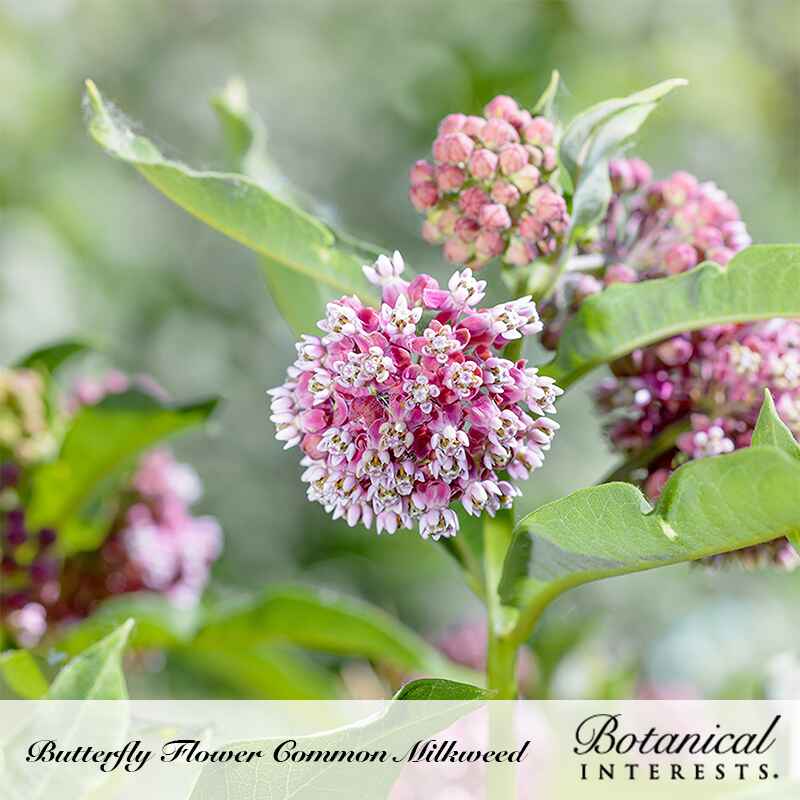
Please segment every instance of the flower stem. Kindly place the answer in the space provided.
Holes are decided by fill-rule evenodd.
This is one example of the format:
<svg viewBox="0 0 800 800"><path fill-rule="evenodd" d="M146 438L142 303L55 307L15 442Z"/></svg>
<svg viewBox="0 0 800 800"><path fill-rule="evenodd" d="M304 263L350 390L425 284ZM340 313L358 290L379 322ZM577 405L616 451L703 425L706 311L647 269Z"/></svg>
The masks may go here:
<svg viewBox="0 0 800 800"><path fill-rule="evenodd" d="M484 566L488 620L487 665L487 688L496 691L496 699L513 699L517 698L516 664L518 644L512 641L510 636L516 614L513 609L506 608L501 604L498 591L504 560L510 544L513 530L513 512L509 510L500 510L494 518L488 516L484 522Z"/></svg>

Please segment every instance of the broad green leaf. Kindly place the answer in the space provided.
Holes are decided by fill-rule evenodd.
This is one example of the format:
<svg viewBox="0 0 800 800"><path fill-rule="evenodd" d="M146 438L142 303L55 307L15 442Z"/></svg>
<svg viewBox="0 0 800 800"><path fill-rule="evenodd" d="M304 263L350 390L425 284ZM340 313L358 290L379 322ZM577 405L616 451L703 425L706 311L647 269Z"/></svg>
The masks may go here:
<svg viewBox="0 0 800 800"><path fill-rule="evenodd" d="M780 418L777 413L770 390L764 389L765 398L753 433L752 444L756 446L761 445L774 446L796 459L800 459L800 445L789 428ZM800 556L800 527L798 530L787 533L786 537L792 545L796 552Z"/></svg>
<svg viewBox="0 0 800 800"><path fill-rule="evenodd" d="M542 94L532 109L533 115L543 115L552 119L554 115L556 98L560 85L560 75L558 70L553 70L547 86Z"/></svg>
<svg viewBox="0 0 800 800"><path fill-rule="evenodd" d="M127 690L122 665L122 656L134 624L133 620L128 620L106 637L90 647L72 660L59 672L49 690L47 697L54 700L76 700L127 699Z"/></svg>
<svg viewBox="0 0 800 800"><path fill-rule="evenodd" d="M366 658L391 665L404 670L433 673L459 673L463 675L466 671L449 664L435 649L402 624L381 610L359 601L302 587L287 587L268 590L255 601L244 606L218 615L201 629L196 640L198 647L243 648L286 643L314 650Z"/></svg>
<svg viewBox="0 0 800 800"><path fill-rule="evenodd" d="M725 267L707 262L690 271L674 276L632 284L615 284L585 301L576 315L565 327L555 358L542 367L542 372L555 378L561 387L566 387L596 367L616 359L638 348L653 344L680 333L718 324L784 317L800 317L800 245L755 245L742 251Z"/></svg>
<svg viewBox="0 0 800 800"><path fill-rule="evenodd" d="M419 679L404 685L395 696L395 700L468 700L486 700L491 698L494 692L469 684L437 678L432 679Z"/></svg>
<svg viewBox="0 0 800 800"><path fill-rule="evenodd" d="M632 107L656 103L674 89L688 83L682 79L673 79L662 82L651 87L623 98L615 98L598 103L575 117L567 128L560 144L560 156L562 161L575 184L582 166L584 157L590 145L590 140L593 135L598 135L604 125L616 115Z"/></svg>
<svg viewBox="0 0 800 800"><path fill-rule="evenodd" d="M28 650L18 649L0 653L0 674L6 683L16 694L24 699L39 699L48 692L48 685L46 680L34 658Z"/></svg>
<svg viewBox="0 0 800 800"><path fill-rule="evenodd" d="M209 171L198 171L176 161L166 159L149 139L133 133L123 118L106 103L92 82L88 81L86 94L90 134L109 154L131 164L151 183L172 201L207 224L269 259L286 270L304 275L341 293L358 294L365 301L372 297L371 288L363 275L359 258L335 247L335 236L329 228L317 219L273 195L254 180L241 175Z"/></svg>
<svg viewBox="0 0 800 800"><path fill-rule="evenodd" d="M136 624L129 640L133 648L171 648L180 646L190 641L199 625L199 610L178 608L165 597L155 593L141 592L115 596L104 602L87 618L75 624L65 627L61 635L50 643L59 651L71 656L80 653L129 619Z"/></svg>
<svg viewBox="0 0 800 800"><path fill-rule="evenodd" d="M520 520L506 559L500 591L503 602L521 609L519 637L525 639L542 609L558 595L571 588L595 580L703 558L771 541L800 529L800 505L796 501L800 477L800 461L773 447L756 446L723 456L710 457L685 464L672 475L654 509L639 490L628 483L611 483L581 490L542 507Z"/></svg>
<svg viewBox="0 0 800 800"><path fill-rule="evenodd" d="M42 370L48 373L53 373L65 362L75 356L90 349L85 343L75 340L65 340L36 350L19 361L16 366Z"/></svg>
<svg viewBox="0 0 800 800"><path fill-rule="evenodd" d="M230 648L220 648L209 642L207 646L198 643L190 645L173 653L174 657L189 670L203 674L214 680L215 685L227 687L246 699L293 700L320 700L342 698L343 689L338 679L330 672L297 649L280 645Z"/></svg>
<svg viewBox="0 0 800 800"><path fill-rule="evenodd" d="M59 530L64 554L95 545L104 532L96 530L94 524L80 519L90 501L94 500L99 485L127 464L135 455L164 438L206 421L218 402L214 399L180 407L166 404L135 390L105 398L99 405L82 407L71 422L58 458L38 469L33 478L32 497L28 512L31 526L36 528L50 526Z"/></svg>
<svg viewBox="0 0 800 800"><path fill-rule="evenodd" d="M224 91L211 101L219 119L228 153L230 168L251 178L277 197L291 205L308 208L308 204L269 157L267 150L267 131L263 119L250 107L246 86L241 80L230 80ZM261 263L268 289L280 313L296 335L315 332L326 303L335 298L340 293L306 274L286 270L281 262L264 255Z"/></svg>
<svg viewBox="0 0 800 800"><path fill-rule="evenodd" d="M407 703L399 699L432 699L426 696L434 693L431 686L408 686L409 697L402 698L404 690L380 712L355 723L332 729L336 723L324 704L315 704L304 713L304 723L313 718L309 714L316 713L320 732L294 739L298 750L311 751L386 751L386 760L373 763L368 761L348 762L347 758L283 763L274 760L274 750L285 738L233 742L222 747L229 751L261 750L264 756L249 763L208 764L204 767L189 800L315 800L338 797L389 797L392 786L405 765L404 756L415 743L435 736L463 717L483 707L487 694L476 688L444 681L425 682L439 685L438 692L449 697L449 702ZM484 724L481 719L472 724Z"/></svg>
<svg viewBox="0 0 800 800"><path fill-rule="evenodd" d="M129 737L129 703L80 703L44 702L36 704L31 715L22 726L3 742L0 752L0 795L5 800L42 800L55 797L65 800L86 800L108 780L108 775L98 770L93 762L38 764L33 770L26 757L31 742L53 738L65 752L80 746L109 751L119 749ZM47 701L127 700L127 693L121 658L134 622L128 621L114 632L66 664L57 676L46 695Z"/></svg>

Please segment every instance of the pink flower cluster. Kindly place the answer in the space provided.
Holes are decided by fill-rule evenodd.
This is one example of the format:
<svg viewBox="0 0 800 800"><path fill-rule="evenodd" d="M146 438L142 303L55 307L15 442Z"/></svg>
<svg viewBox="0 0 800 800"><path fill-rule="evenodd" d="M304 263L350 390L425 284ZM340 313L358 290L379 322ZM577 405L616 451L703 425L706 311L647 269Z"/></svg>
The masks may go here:
<svg viewBox="0 0 800 800"><path fill-rule="evenodd" d="M635 272L610 276L610 280L639 280L683 272L706 260L726 265L736 252L749 245L751 241L735 203L712 182L701 182L693 175L680 171L662 181L652 181L650 167L639 159L611 161L609 168L614 192L600 239L602 250L612 270L615 265Z"/></svg>
<svg viewBox="0 0 800 800"><path fill-rule="evenodd" d="M210 567L222 551L222 531L216 519L206 516L194 516L190 508L202 495L202 485L196 473L189 465L177 462L169 450L160 448L148 452L140 460L129 486L129 499L120 512L110 534L98 551L79 555L65 561L62 574L60 601L51 611L52 617L69 619L85 617L103 600L109 596L139 591L150 591L162 594L178 607L186 608L196 605L208 580Z"/></svg>
<svg viewBox="0 0 800 800"><path fill-rule="evenodd" d="M119 499L119 509L108 536L99 550L77 554L62 560L57 554L58 532L49 528L29 531L25 507L26 471L11 460L0 465L0 495L6 507L0 514L0 622L21 646L34 647L52 625L84 618L103 600L112 595L136 591L154 591L164 595L182 608L196 603L208 579L210 566L220 553L222 536L219 524L211 517L195 517L190 510L203 491L199 478L190 466L177 462L168 450L158 449L145 453ZM99 379L80 379L66 405L71 415L83 405L94 405L108 395L121 393L132 387L130 378L112 370ZM136 378L135 385L161 397L164 392L149 378Z"/></svg>
<svg viewBox="0 0 800 800"><path fill-rule="evenodd" d="M800 322L778 319L764 322L718 326L681 334L651 347L638 350L611 365L614 376L601 383L596 394L597 406L606 419L606 429L613 447L628 457L642 454L671 426L686 428L672 447L662 450L633 477L641 482L650 498L657 498L672 471L684 461L729 452L749 445L766 386L772 392L778 412L800 439ZM568 273L553 300L542 310L549 327L543 342L554 348L564 324L586 298L617 282L636 282L689 270L705 259L724 264L751 242L734 203L712 183L703 183L687 173L679 171L665 181L652 181L649 165L637 159L612 162L610 171L615 193L597 239L584 244L583 253L599 257L600 265L588 273ZM735 554L744 563L770 562L794 567L800 560L784 539L768 545Z"/></svg>
<svg viewBox="0 0 800 800"><path fill-rule="evenodd" d="M680 335L652 347L636 351L626 360L616 365L617 376L603 381L597 391L597 406L606 416L606 426L612 445L627 455L634 455L651 446L656 438L668 427L682 424L688 429L676 438L675 446L657 456L641 477L648 495L655 498L659 495L672 470L687 460L730 452L741 447L749 446L766 387L772 392L779 415L800 440L800 322L780 319L762 322L712 327ZM795 558L788 546L782 556L793 562Z"/></svg>
<svg viewBox="0 0 800 800"><path fill-rule="evenodd" d="M423 237L430 243L444 245L444 253L448 260L478 269L500 255L511 265L523 266L556 250L569 222L565 200L548 181L557 166L554 124L545 117L531 115L508 96L497 96L486 105L483 117L451 114L442 121L433 148L433 163L418 160L410 172L410 199L416 210L427 215L422 228Z"/></svg>
<svg viewBox="0 0 800 800"><path fill-rule="evenodd" d="M651 167L639 158L611 161L609 170L614 193L598 233L580 244L581 255L599 260L599 266L587 272L568 272L559 287L556 297L543 305L541 310L546 326L543 345L555 349L564 326L586 298L615 283L632 283L683 272L708 259L724 266L739 251L750 244L751 240L734 202L712 182L702 182L687 172L677 172L665 180L653 181Z"/></svg>
<svg viewBox="0 0 800 800"><path fill-rule="evenodd" d="M328 303L325 318L319 324L323 336L305 336L297 345L298 356L283 386L270 391L273 421L286 448L300 444L308 496L333 516L391 533L417 525L423 539L455 536L460 524L452 505L457 501L473 516L509 506L519 490L513 481L524 480L542 463L558 424L545 416L555 412L554 401L562 391L523 360L503 358L501 351L509 343L542 329L534 304L528 296L488 308L476 308L484 296L485 282L477 280L469 268L454 273L444 289L428 274L404 281L402 257L396 251L391 259L384 256L363 270L370 281L383 289L381 309L364 306L355 296Z"/></svg>

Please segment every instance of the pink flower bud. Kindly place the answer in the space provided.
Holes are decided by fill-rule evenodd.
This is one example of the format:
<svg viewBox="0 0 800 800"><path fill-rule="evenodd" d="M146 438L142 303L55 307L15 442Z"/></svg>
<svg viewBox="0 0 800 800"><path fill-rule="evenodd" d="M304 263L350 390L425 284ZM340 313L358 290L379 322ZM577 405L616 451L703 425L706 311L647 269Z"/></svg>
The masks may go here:
<svg viewBox="0 0 800 800"><path fill-rule="evenodd" d="M549 185L545 184L536 189L530 196L528 202L528 207L536 216L540 220L546 223L554 222L563 218L566 213L566 205L563 197L557 194L553 188Z"/></svg>
<svg viewBox="0 0 800 800"><path fill-rule="evenodd" d="M459 238L465 242L474 242L480 231L480 227L477 221L470 217L462 217L455 223L455 231Z"/></svg>
<svg viewBox="0 0 800 800"><path fill-rule="evenodd" d="M510 175L519 171L528 163L528 153L522 145L516 144L511 144L502 148L499 156L499 160L501 171L506 175Z"/></svg>
<svg viewBox="0 0 800 800"><path fill-rule="evenodd" d="M459 190L463 184L466 178L464 171L459 167L451 165L445 165L437 168L437 184L440 191L445 193Z"/></svg>
<svg viewBox="0 0 800 800"><path fill-rule="evenodd" d="M474 150L468 161L468 168L471 174L478 180L485 180L490 179L494 176L498 163L498 156L490 150L483 148Z"/></svg>
<svg viewBox="0 0 800 800"><path fill-rule="evenodd" d="M520 110L516 101L511 97L504 95L499 95L488 102L484 109L485 116L488 118L498 118L505 119L508 115L516 113Z"/></svg>
<svg viewBox="0 0 800 800"><path fill-rule="evenodd" d="M736 252L725 247L718 247L712 249L707 252L706 257L709 260L721 265L725 265L732 259Z"/></svg>
<svg viewBox="0 0 800 800"><path fill-rule="evenodd" d="M637 272L632 268L624 264L615 264L607 269L604 278L604 283L608 286L617 283L630 283L637 282L638 278Z"/></svg>
<svg viewBox="0 0 800 800"><path fill-rule="evenodd" d="M552 122L543 116L533 118L524 128L524 138L525 142L531 145L536 145L543 146L552 144L554 135L554 126Z"/></svg>
<svg viewBox="0 0 800 800"><path fill-rule="evenodd" d="M471 137L480 137L481 134L486 124L486 120L482 117L476 116L467 116L463 128L462 132Z"/></svg>
<svg viewBox="0 0 800 800"><path fill-rule="evenodd" d="M543 154L542 150L539 146L527 144L525 147L528 153L530 163L537 167L541 167L543 160Z"/></svg>
<svg viewBox="0 0 800 800"><path fill-rule="evenodd" d="M661 468L652 473L647 480L644 487L646 495L652 500L657 500L661 494L670 476L670 470L665 468Z"/></svg>
<svg viewBox="0 0 800 800"><path fill-rule="evenodd" d="M488 260L503 253L505 246L502 236L498 232L491 230L482 230L476 240L475 244L477 256Z"/></svg>
<svg viewBox="0 0 800 800"><path fill-rule="evenodd" d="M697 188L698 182L696 177L686 172L680 171L673 174L668 180L663 182L662 187L662 194L667 204L676 206L683 204L686 200Z"/></svg>
<svg viewBox="0 0 800 800"><path fill-rule="evenodd" d="M694 349L690 341L682 336L677 336L658 345L655 349L656 353L663 363L669 366L678 366L688 363L693 353Z"/></svg>
<svg viewBox="0 0 800 800"><path fill-rule="evenodd" d="M444 254L448 261L455 263L463 263L469 260L473 253L473 249L471 245L463 241L459 238L451 238L446 241L443 248Z"/></svg>
<svg viewBox="0 0 800 800"><path fill-rule="evenodd" d="M457 165L463 163L468 159L474 148L473 141L466 135L461 132L438 137L435 141L433 147L434 156L437 162Z"/></svg>
<svg viewBox="0 0 800 800"><path fill-rule="evenodd" d="M679 243L671 247L666 253L664 257L664 261L667 271L672 274L680 273L692 268L696 265L698 260L696 250L692 245L685 243Z"/></svg>
<svg viewBox="0 0 800 800"><path fill-rule="evenodd" d="M409 179L412 186L435 181L436 170L434 166L425 160L419 160L411 167L409 174Z"/></svg>
<svg viewBox="0 0 800 800"><path fill-rule="evenodd" d="M652 177L652 171L649 165L641 159L637 158L631 158L628 162L631 167L635 184L637 188L641 188L651 181Z"/></svg>
<svg viewBox="0 0 800 800"><path fill-rule="evenodd" d="M723 235L721 230L716 227L708 225L696 230L693 235L693 243L698 249L706 251L723 245Z"/></svg>
<svg viewBox="0 0 800 800"><path fill-rule="evenodd" d="M521 109L517 112L506 115L505 119L520 133L529 125L533 118L531 114L527 110Z"/></svg>
<svg viewBox="0 0 800 800"><path fill-rule="evenodd" d="M441 122L438 129L440 135L445 135L460 132L463 128L466 119L465 115L458 113L447 115Z"/></svg>
<svg viewBox="0 0 800 800"><path fill-rule="evenodd" d="M480 211L479 220L481 227L499 230L511 227L511 219L506 207L500 204L487 204L482 206Z"/></svg>
<svg viewBox="0 0 800 800"><path fill-rule="evenodd" d="M589 297L600 292L604 285L597 279L590 275L583 274L579 276L573 290L573 295L576 302L579 305Z"/></svg>
<svg viewBox="0 0 800 800"><path fill-rule="evenodd" d="M545 235L547 228L546 223L540 220L534 214L524 214L520 219L518 228L520 235L524 238L533 242L540 240Z"/></svg>
<svg viewBox="0 0 800 800"><path fill-rule="evenodd" d="M625 159L616 159L609 162L609 175L614 192L621 193L632 191L635 187L634 173L629 161Z"/></svg>
<svg viewBox="0 0 800 800"><path fill-rule="evenodd" d="M515 266L525 266L531 263L535 258L537 253L535 247L530 243L518 237L512 237L505 253L504 260L508 263Z"/></svg>
<svg viewBox="0 0 800 800"><path fill-rule="evenodd" d="M472 217L478 218L482 207L489 202L489 197L485 192L477 187L470 187L461 193L459 200L459 206L463 212Z"/></svg>
<svg viewBox="0 0 800 800"><path fill-rule="evenodd" d="M516 187L524 194L531 192L539 184L540 175L539 170L532 164L526 164L517 172L510 176L511 180Z"/></svg>
<svg viewBox="0 0 800 800"><path fill-rule="evenodd" d="M425 241L430 244L441 244L443 237L436 224L428 220L423 222L421 230L422 236Z"/></svg>
<svg viewBox="0 0 800 800"><path fill-rule="evenodd" d="M515 129L507 121L495 117L489 120L482 130L480 137L486 146L496 151L503 147L504 145L518 141L519 137Z"/></svg>
<svg viewBox="0 0 800 800"><path fill-rule="evenodd" d="M439 194L436 187L433 183L423 183L412 186L409 192L409 198L415 209L419 212L423 212L435 206L439 199Z"/></svg>
<svg viewBox="0 0 800 800"><path fill-rule="evenodd" d="M434 221L430 215L428 218L435 222L440 232L446 236L451 236L455 229L455 225L460 217L458 210L455 206L450 206L439 212Z"/></svg>
<svg viewBox="0 0 800 800"><path fill-rule="evenodd" d="M542 150L543 154L542 167L544 171L549 172L553 171L556 167L558 162L556 149L551 146L545 146Z"/></svg>
<svg viewBox="0 0 800 800"><path fill-rule="evenodd" d="M497 180L493 185L490 193L493 201L509 207L518 204L520 197L520 192L514 185L507 181L501 180Z"/></svg>

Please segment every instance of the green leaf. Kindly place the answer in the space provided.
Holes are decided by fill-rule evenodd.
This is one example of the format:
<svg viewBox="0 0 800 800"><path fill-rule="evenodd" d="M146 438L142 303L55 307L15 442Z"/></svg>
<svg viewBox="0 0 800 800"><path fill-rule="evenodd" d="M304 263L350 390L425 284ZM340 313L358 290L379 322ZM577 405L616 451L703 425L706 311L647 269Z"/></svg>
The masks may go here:
<svg viewBox="0 0 800 800"><path fill-rule="evenodd" d="M245 699L295 700L321 700L342 698L342 688L337 678L330 672L297 649L280 645L222 649L207 641L207 646L197 643L180 650L173 654L187 669L212 677L216 685L229 687Z"/></svg>
<svg viewBox="0 0 800 800"><path fill-rule="evenodd" d="M656 103L674 89L688 83L682 79L673 79L662 82L651 87L623 98L615 98L598 103L575 117L566 130L560 146L560 154L561 160L576 185L578 176L583 166L583 160L590 146L591 137L602 133L603 126L621 112L633 107ZM631 131L629 126L624 126L628 131L619 143L636 131ZM619 130L620 135L625 131Z"/></svg>
<svg viewBox="0 0 800 800"><path fill-rule="evenodd" d="M554 115L556 98L560 85L560 75L558 70L553 70L547 86L542 94L532 109L533 115L543 115L552 119Z"/></svg>
<svg viewBox="0 0 800 800"><path fill-rule="evenodd" d="M129 620L109 635L80 654L71 661L59 672L49 690L47 698L57 700L76 700L127 699L127 690L122 665L122 656L134 624L133 620Z"/></svg>
<svg viewBox="0 0 800 800"><path fill-rule="evenodd" d="M753 434L752 441L753 446L772 446L782 450L792 457L800 459L800 445L789 428L781 419L777 413L771 392L764 388L764 399Z"/></svg>
<svg viewBox="0 0 800 800"><path fill-rule="evenodd" d="M338 797L388 797L405 764L403 757L415 743L429 738L446 729L456 721L481 707L486 694L475 688L446 682L433 681L428 683L441 683L441 693L449 696L450 702L432 702L425 704L398 702L404 690L381 712L351 724L330 730L334 724L330 712L316 703L303 713L302 722L306 728L316 712L320 732L294 738L299 751L386 751L386 761L351 763L344 759L325 760L317 759L287 763L274 763L274 750L286 737L263 740L236 742L224 745L224 749L235 751L261 750L265 757L248 763L229 762L204 766L189 800L251 800L256 797L274 800L315 800ZM415 699L430 699L431 687L408 687Z"/></svg>
<svg viewBox="0 0 800 800"><path fill-rule="evenodd" d="M466 670L450 665L438 651L402 624L381 610L360 601L302 587L270 588L256 600L244 606L219 615L201 629L196 640L197 646L226 649L254 647L286 643L314 650L366 658L405 670L438 673L447 672L465 674Z"/></svg>
<svg viewBox="0 0 800 800"><path fill-rule="evenodd" d="M612 193L607 161L603 160L597 163L592 170L584 175L573 196L568 239L571 243L583 231L600 221L606 212Z"/></svg>
<svg viewBox="0 0 800 800"><path fill-rule="evenodd" d="M127 465L135 455L164 438L206 421L218 402L214 399L183 406L165 404L144 393L135 390L107 397L99 404L82 408L72 421L57 459L39 468L33 478L32 497L28 512L31 526L37 528L48 526L56 528L61 534L59 541L65 554L96 545L101 532L80 518L102 482Z"/></svg>
<svg viewBox="0 0 800 800"><path fill-rule="evenodd" d="M0 673L8 686L19 696L25 699L39 699L48 692L48 684L33 656L26 650L18 649L0 653Z"/></svg>
<svg viewBox="0 0 800 800"><path fill-rule="evenodd" d="M403 686L395 696L394 700L464 700L468 701L475 700L487 700L493 696L494 692L469 684L436 678L434 679L421 679L409 682Z"/></svg>
<svg viewBox="0 0 800 800"><path fill-rule="evenodd" d="M725 267L709 262L675 276L632 284L615 284L585 301L576 315L565 327L555 358L542 367L542 372L555 378L561 387L566 387L596 367L616 359L638 348L653 344L680 333L718 324L784 317L800 317L800 245L756 245L743 250Z"/></svg>
<svg viewBox="0 0 800 800"><path fill-rule="evenodd" d="M231 168L249 177L287 203L302 208L308 208L311 201L294 188L269 156L267 150L267 130L262 118L250 107L246 86L240 79L230 80L223 92L211 101L220 122ZM339 292L304 273L287 271L281 263L265 255L260 262L270 294L284 319L297 336L316 331L318 322L323 316L322 310L327 302L337 298Z"/></svg>
<svg viewBox="0 0 800 800"><path fill-rule="evenodd" d="M582 174L586 174L602 161L606 161L619 153L624 146L636 133L656 107L657 103L645 103L627 108L613 117L599 129L590 144L585 158L581 166Z"/></svg>
<svg viewBox="0 0 800 800"><path fill-rule="evenodd" d="M61 635L52 642L54 647L70 656L80 653L129 619L136 624L129 641L132 647L157 649L178 647L191 640L199 624L199 610L179 608L162 595L149 592L138 592L112 597L101 604L88 618L66 627Z"/></svg>
<svg viewBox="0 0 800 800"><path fill-rule="evenodd" d="M558 595L571 588L595 580L703 558L778 539L800 529L800 505L795 501L800 480L800 461L773 447L756 446L723 456L706 458L685 464L672 475L654 509L639 490L630 484L612 483L580 490L534 511L519 522L506 559L500 590L503 602L522 609L518 632L519 640L525 640L540 612Z"/></svg>
<svg viewBox="0 0 800 800"><path fill-rule="evenodd" d="M372 298L372 291L362 272L360 259L335 247L335 237L332 231L320 221L273 195L254 180L241 175L208 171L196 171L181 163L164 158L150 140L133 133L125 121L104 100L92 82L87 80L86 102L91 136L111 155L131 164L151 183L171 200L204 222L291 272L301 274L340 293L357 294L365 301Z"/></svg>
<svg viewBox="0 0 800 800"><path fill-rule="evenodd" d="M800 445L789 428L780 418L777 413L770 390L764 389L765 398L753 433L752 444L756 446L761 445L774 446L796 459L800 459ZM800 556L800 527L798 530L787 533L786 537L796 551Z"/></svg>
<svg viewBox="0 0 800 800"><path fill-rule="evenodd" d="M75 340L66 340L38 349L26 356L17 363L18 367L37 369L50 373L54 372L66 361L79 354L85 352L89 349L85 343Z"/></svg>

